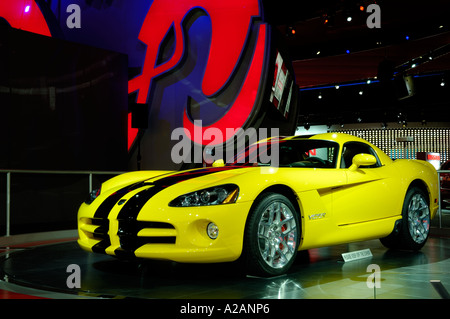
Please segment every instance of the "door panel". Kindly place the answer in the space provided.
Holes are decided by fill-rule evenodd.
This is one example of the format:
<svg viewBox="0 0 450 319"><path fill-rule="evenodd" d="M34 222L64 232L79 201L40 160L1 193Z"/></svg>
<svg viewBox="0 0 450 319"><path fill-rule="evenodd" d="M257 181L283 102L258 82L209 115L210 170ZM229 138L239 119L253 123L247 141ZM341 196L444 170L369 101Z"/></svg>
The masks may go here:
<svg viewBox="0 0 450 319"><path fill-rule="evenodd" d="M383 166L375 168L360 168L355 171L345 169L348 181L346 186L335 190L333 197L333 211L338 225L344 225L385 218L401 214L397 210L398 202L400 194L400 187L397 187L395 181L391 176L389 168Z"/></svg>

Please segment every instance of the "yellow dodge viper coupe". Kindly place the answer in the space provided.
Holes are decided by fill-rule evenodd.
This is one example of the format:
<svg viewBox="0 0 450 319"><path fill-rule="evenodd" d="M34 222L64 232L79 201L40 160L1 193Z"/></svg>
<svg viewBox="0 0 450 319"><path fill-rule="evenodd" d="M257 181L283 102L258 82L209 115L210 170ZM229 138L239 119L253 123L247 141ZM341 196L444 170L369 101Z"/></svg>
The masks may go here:
<svg viewBox="0 0 450 319"><path fill-rule="evenodd" d="M287 271L292 264L299 250L379 238L387 248L418 250L425 244L429 235L431 220L437 212L439 183L436 170L428 162L416 160L392 160L377 147L362 139L346 134L326 133L307 138L296 137L274 138L251 145L235 158L234 162L211 167L180 171L139 171L122 174L103 183L100 189L93 191L80 208L78 214L79 245L85 250L124 258L135 257L193 263L228 262L242 258L248 273L266 276L278 275ZM277 165L258 162L263 152L268 152L276 149Z"/></svg>

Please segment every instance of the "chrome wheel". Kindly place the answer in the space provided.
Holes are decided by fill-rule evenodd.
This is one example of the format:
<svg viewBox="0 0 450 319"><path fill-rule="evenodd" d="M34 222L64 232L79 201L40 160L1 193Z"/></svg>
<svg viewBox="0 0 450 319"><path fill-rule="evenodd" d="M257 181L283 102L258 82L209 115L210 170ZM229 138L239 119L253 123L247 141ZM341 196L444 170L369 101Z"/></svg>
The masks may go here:
<svg viewBox="0 0 450 319"><path fill-rule="evenodd" d="M406 193L402 209L402 219L397 221L394 227L394 231L386 237L380 239L383 244L388 248L417 251L424 246L429 236L431 216L428 198L426 191L418 187L411 187Z"/></svg>
<svg viewBox="0 0 450 319"><path fill-rule="evenodd" d="M427 240L430 227L430 212L429 207L426 200L420 193L416 193L411 199L408 206L408 226L411 237L417 244L421 244Z"/></svg>
<svg viewBox="0 0 450 319"><path fill-rule="evenodd" d="M280 201L275 201L270 203L261 215L258 225L258 243L260 255L267 265L276 269L285 267L292 259L296 254L298 238L298 232L296 218L293 217L295 213L284 203Z"/></svg>

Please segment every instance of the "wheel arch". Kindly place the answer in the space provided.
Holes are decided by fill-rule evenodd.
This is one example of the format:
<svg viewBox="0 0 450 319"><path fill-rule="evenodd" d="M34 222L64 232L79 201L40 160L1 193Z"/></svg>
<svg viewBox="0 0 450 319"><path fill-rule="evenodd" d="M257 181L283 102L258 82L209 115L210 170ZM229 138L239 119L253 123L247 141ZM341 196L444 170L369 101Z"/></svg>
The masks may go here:
<svg viewBox="0 0 450 319"><path fill-rule="evenodd" d="M263 195L267 193L277 193L286 196L290 201L294 207L300 219L301 219L301 212L298 198L294 190L288 186L281 184L275 184L277 185L272 185L266 188L261 192L259 194L255 200L251 208L252 210L259 197L260 198Z"/></svg>
<svg viewBox="0 0 450 319"><path fill-rule="evenodd" d="M428 203L430 206L431 198L431 193L429 188L426 182L421 179L416 179L412 181L409 186L406 193L411 189L415 187L419 188L420 189L427 195Z"/></svg>

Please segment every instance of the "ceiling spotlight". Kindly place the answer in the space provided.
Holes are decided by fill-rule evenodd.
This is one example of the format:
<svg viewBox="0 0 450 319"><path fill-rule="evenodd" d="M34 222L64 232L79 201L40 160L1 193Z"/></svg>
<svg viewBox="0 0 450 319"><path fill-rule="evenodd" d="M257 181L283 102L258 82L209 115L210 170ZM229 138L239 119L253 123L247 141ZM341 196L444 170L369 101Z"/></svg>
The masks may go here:
<svg viewBox="0 0 450 319"><path fill-rule="evenodd" d="M444 87L445 86L445 82L443 79L440 84L441 87Z"/></svg>
<svg viewBox="0 0 450 319"><path fill-rule="evenodd" d="M371 79L367 80L366 84L367 82L367 84L371 84L371 80L369 80Z"/></svg>
<svg viewBox="0 0 450 319"><path fill-rule="evenodd" d="M350 52L349 48L348 50L347 48L346 53L349 54Z"/></svg>
<svg viewBox="0 0 450 319"><path fill-rule="evenodd" d="M329 27L335 26L334 25L334 15L330 14L324 14L323 17L323 24Z"/></svg>
<svg viewBox="0 0 450 319"><path fill-rule="evenodd" d="M338 89L341 87L339 85L335 85L335 88Z"/></svg>
<svg viewBox="0 0 450 319"><path fill-rule="evenodd" d="M413 68L417 67L417 65L418 64L414 63L410 66Z"/></svg>
<svg viewBox="0 0 450 319"><path fill-rule="evenodd" d="M322 99L322 94L320 93L319 92L318 99Z"/></svg>
<svg viewBox="0 0 450 319"><path fill-rule="evenodd" d="M406 36L405 39L408 40L411 38L408 36Z"/></svg>
<svg viewBox="0 0 450 319"><path fill-rule="evenodd" d="M351 22L352 21L352 17L350 16L349 16L346 18L347 22Z"/></svg>
<svg viewBox="0 0 450 319"><path fill-rule="evenodd" d="M363 90L359 91L359 95L363 95L363 91L361 91Z"/></svg>
<svg viewBox="0 0 450 319"><path fill-rule="evenodd" d="M321 51L320 50L316 52L316 55L320 55L321 53Z"/></svg>
<svg viewBox="0 0 450 319"><path fill-rule="evenodd" d="M287 36L295 36L296 32L296 31L295 27L291 26L288 26L287 32Z"/></svg>

